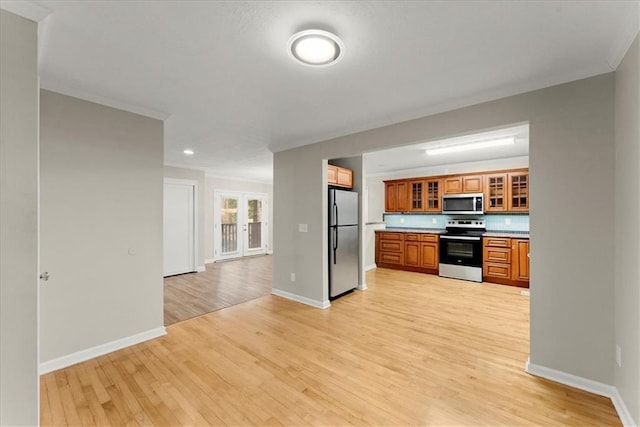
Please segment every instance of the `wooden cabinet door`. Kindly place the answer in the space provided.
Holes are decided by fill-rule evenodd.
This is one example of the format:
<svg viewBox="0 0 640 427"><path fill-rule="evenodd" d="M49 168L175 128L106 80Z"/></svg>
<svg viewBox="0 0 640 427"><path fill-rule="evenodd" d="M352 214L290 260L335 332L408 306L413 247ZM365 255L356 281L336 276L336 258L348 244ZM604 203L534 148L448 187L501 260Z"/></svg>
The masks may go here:
<svg viewBox="0 0 640 427"><path fill-rule="evenodd" d="M529 176L528 172L508 173L509 188L508 211L529 212Z"/></svg>
<svg viewBox="0 0 640 427"><path fill-rule="evenodd" d="M485 212L503 212L507 210L508 200L507 173L502 174L493 174L485 176Z"/></svg>
<svg viewBox="0 0 640 427"><path fill-rule="evenodd" d="M327 181L329 185L333 185L337 184L338 180L338 176L337 174L338 166L328 165L327 170Z"/></svg>
<svg viewBox="0 0 640 427"><path fill-rule="evenodd" d="M408 186L407 182L397 182L397 212L408 212L409 208L408 197Z"/></svg>
<svg viewBox="0 0 640 427"><path fill-rule="evenodd" d="M396 181L392 183L385 183L385 212L397 212L398 210L397 185Z"/></svg>
<svg viewBox="0 0 640 427"><path fill-rule="evenodd" d="M407 182L409 194L408 200L409 204L409 210L413 212L421 212L425 210L425 182L421 180L413 180Z"/></svg>
<svg viewBox="0 0 640 427"><path fill-rule="evenodd" d="M473 176L462 176L462 193L483 193L483 179L482 175L475 175Z"/></svg>
<svg viewBox="0 0 640 427"><path fill-rule="evenodd" d="M434 269L438 269L439 260L438 255L438 243L431 243L421 242L421 262L420 266L423 268Z"/></svg>
<svg viewBox="0 0 640 427"><path fill-rule="evenodd" d="M404 265L409 266L416 267L420 267L420 247L421 243L416 241L409 242L405 242L404 251Z"/></svg>
<svg viewBox="0 0 640 427"><path fill-rule="evenodd" d="M444 179L444 194L457 194L462 193L463 188L462 185L462 177L449 177Z"/></svg>
<svg viewBox="0 0 640 427"><path fill-rule="evenodd" d="M424 211L429 212L442 212L442 196L441 192L442 188L441 181L438 179L429 179L424 182L425 188L425 194Z"/></svg>
<svg viewBox="0 0 640 427"><path fill-rule="evenodd" d="M391 182L385 182L385 212L407 212L409 207L408 198L408 183L405 181L395 181Z"/></svg>
<svg viewBox="0 0 640 427"><path fill-rule="evenodd" d="M513 239L513 258L514 262L512 263L513 267L513 280L524 281L529 281L529 240L521 239Z"/></svg>
<svg viewBox="0 0 640 427"><path fill-rule="evenodd" d="M337 185L349 188L353 188L353 171L349 169L338 167L337 170Z"/></svg>

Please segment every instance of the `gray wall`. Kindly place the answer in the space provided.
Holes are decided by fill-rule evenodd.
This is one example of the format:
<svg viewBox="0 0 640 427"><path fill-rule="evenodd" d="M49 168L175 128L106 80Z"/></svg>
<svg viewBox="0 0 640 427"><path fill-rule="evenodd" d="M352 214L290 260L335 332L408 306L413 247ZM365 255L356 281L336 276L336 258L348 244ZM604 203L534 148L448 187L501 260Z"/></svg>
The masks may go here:
<svg viewBox="0 0 640 427"><path fill-rule="evenodd" d="M634 419L636 425L640 425L640 246L640 111L639 107L640 97L640 43L637 36L616 73L615 81L615 213L615 341L622 350L622 367L615 366L615 385Z"/></svg>
<svg viewBox="0 0 640 427"><path fill-rule="evenodd" d="M161 121L43 90L41 96L40 170L41 176L41 269L51 272L51 280L41 287L41 334L40 361L45 362L99 345L163 327L162 235L163 231L163 125Z"/></svg>
<svg viewBox="0 0 640 427"><path fill-rule="evenodd" d="M198 224L198 229L196 232L197 258L197 267L204 267L205 253L205 235L204 230L206 194L206 184L204 171L168 166L164 166L164 177L167 178L197 181L198 185L196 213Z"/></svg>
<svg viewBox="0 0 640 427"><path fill-rule="evenodd" d="M273 288L320 301L327 286L323 270L327 260L324 226L327 214L324 205L324 159L355 156L370 151L465 134L528 122L530 126L531 213L531 362L540 365L609 384L613 383L613 222L613 109L614 75L610 73L591 78L384 127L278 153L274 157L274 178L275 234ZM309 223L309 233L297 233L297 223ZM290 272L297 272L297 282L290 283Z"/></svg>
<svg viewBox="0 0 640 427"><path fill-rule="evenodd" d="M269 211L268 238L268 251L271 252L273 248L273 184L237 180L206 176L206 183L205 206L205 224L204 229L205 251L205 261L211 261L214 257L214 191L228 191L252 193L266 193L268 198Z"/></svg>
<svg viewBox="0 0 640 427"><path fill-rule="evenodd" d="M0 251L0 425L37 425L39 420L39 407L37 341L37 233L38 135L37 24L0 9Z"/></svg>

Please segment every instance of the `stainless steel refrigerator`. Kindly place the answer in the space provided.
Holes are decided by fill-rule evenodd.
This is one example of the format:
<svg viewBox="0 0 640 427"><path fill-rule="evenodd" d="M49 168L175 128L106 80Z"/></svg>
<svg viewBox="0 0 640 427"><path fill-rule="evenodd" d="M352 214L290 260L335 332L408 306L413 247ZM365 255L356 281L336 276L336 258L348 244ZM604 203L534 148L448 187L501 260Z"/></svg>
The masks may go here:
<svg viewBox="0 0 640 427"><path fill-rule="evenodd" d="M353 191L347 191L331 188L329 192L329 294L331 299L357 287L358 283L359 253L359 237L358 224L359 220L358 207L358 193Z"/></svg>

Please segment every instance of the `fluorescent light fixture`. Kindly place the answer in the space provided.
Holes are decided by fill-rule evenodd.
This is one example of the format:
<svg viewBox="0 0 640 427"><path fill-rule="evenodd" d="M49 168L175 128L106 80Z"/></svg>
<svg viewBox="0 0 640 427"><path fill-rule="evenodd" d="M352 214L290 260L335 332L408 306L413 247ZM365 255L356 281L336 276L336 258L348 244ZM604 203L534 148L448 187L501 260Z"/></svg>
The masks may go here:
<svg viewBox="0 0 640 427"><path fill-rule="evenodd" d="M344 44L336 35L326 31L314 29L310 29L296 33L289 39L288 46L288 52L290 56L304 65L315 67L321 67L330 65L336 63L342 58L344 51Z"/></svg>
<svg viewBox="0 0 640 427"><path fill-rule="evenodd" d="M500 139L476 142L444 146L429 149L425 150L427 155L436 155L459 152L475 150L478 149L495 147L515 144L515 138L504 138Z"/></svg>
<svg viewBox="0 0 640 427"><path fill-rule="evenodd" d="M194 151L191 149L185 149L184 148L183 153L188 156L194 155Z"/></svg>

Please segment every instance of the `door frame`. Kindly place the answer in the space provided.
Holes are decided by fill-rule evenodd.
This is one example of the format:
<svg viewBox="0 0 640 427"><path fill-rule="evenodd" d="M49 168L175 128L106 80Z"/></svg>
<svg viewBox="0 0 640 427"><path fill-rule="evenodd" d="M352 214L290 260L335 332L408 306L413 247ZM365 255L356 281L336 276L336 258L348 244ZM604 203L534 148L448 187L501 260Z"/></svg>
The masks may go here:
<svg viewBox="0 0 640 427"><path fill-rule="evenodd" d="M193 204L192 208L193 220L193 234L192 238L193 248L193 261L192 272L198 272L199 257L198 244L198 239L200 227L198 217L197 207L199 202L198 197L198 192L199 188L198 181L194 180L171 178L166 178L165 176L163 183L163 204L164 202L164 185L166 184L183 185L192 187L193 195ZM164 257L163 260L163 278L164 274ZM163 246L164 244L164 228L163 230ZM163 207L163 222L164 220L164 205ZM164 253L164 246L163 248L163 255Z"/></svg>
<svg viewBox="0 0 640 427"><path fill-rule="evenodd" d="M248 256L268 254L268 245L269 227L268 223L269 215L269 199L267 193L253 192L248 192L229 190L219 190L215 189L213 196L213 250L213 261L215 262L223 260L236 259L242 258ZM239 248L238 255L226 256L221 254L220 223L220 210L219 197L224 195L237 197L239 206L238 211L238 225L241 229L242 237L238 239L238 244ZM246 242L248 234L244 231L244 226L247 222L247 210L245 204L247 198L261 198L264 204L263 209L264 227L262 231L263 246L263 250L245 255L246 251Z"/></svg>

